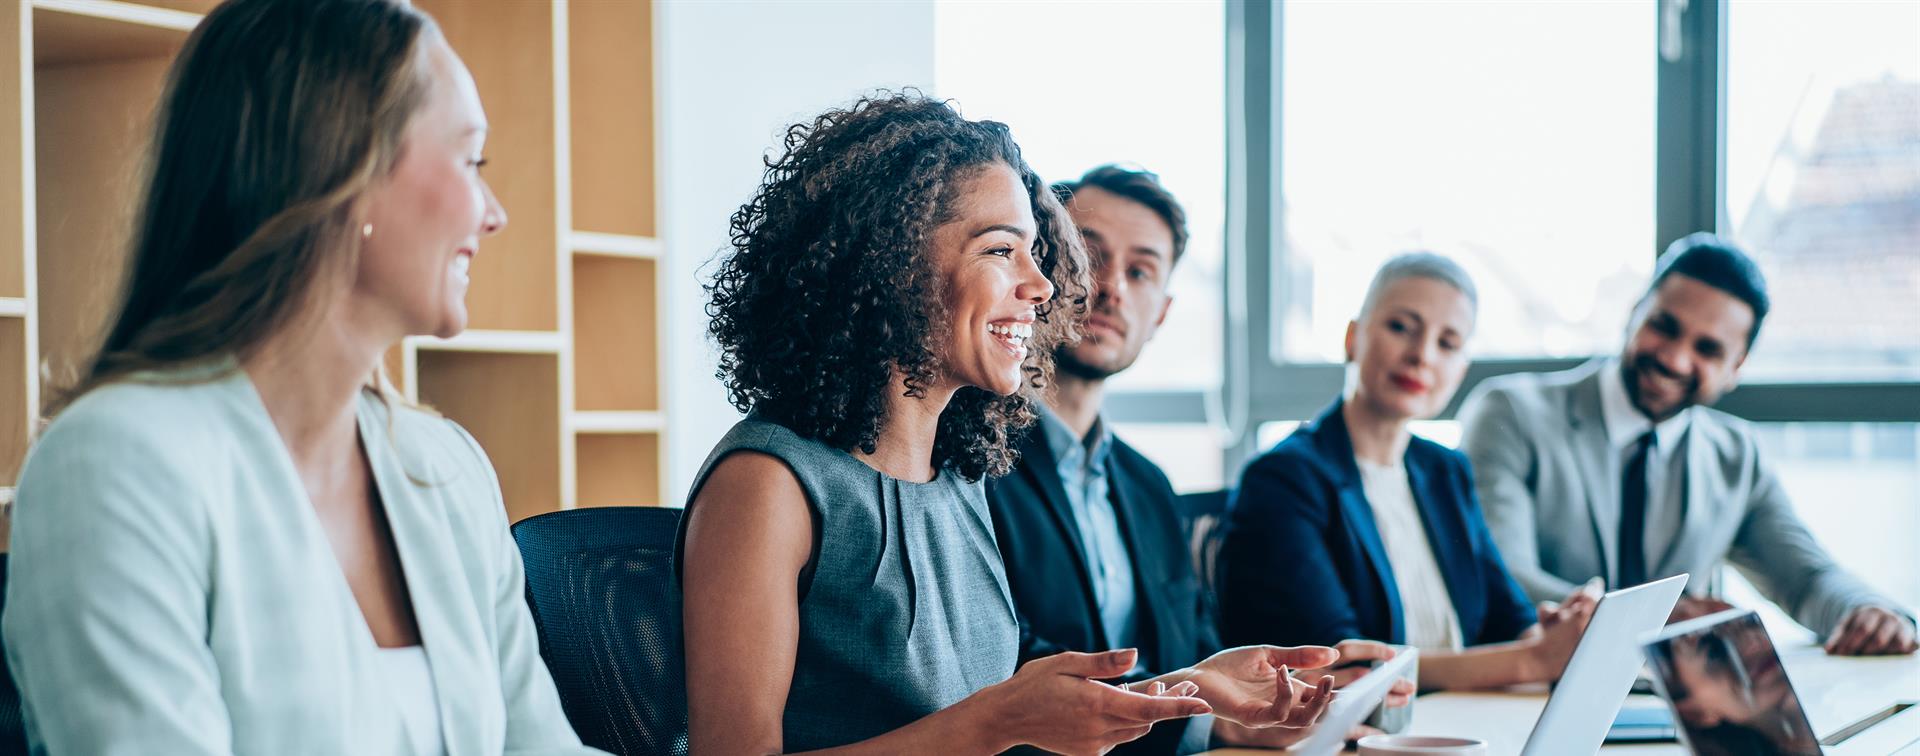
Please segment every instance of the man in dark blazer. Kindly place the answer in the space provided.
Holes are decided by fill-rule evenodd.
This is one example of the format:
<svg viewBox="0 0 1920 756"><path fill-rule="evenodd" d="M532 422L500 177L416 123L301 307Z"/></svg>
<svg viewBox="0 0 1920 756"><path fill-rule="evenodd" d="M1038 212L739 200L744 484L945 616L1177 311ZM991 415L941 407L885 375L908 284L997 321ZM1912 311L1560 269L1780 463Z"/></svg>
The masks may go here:
<svg viewBox="0 0 1920 756"><path fill-rule="evenodd" d="M1021 662L1063 651L1089 652L1126 647L1139 648L1139 678L1194 665L1220 649L1212 614L1194 571L1171 484L1159 468L1116 436L1099 414L1105 379L1131 366L1164 319L1171 301L1166 284L1187 240L1184 211L1151 173L1103 165L1076 181L1055 186L1085 239L1094 264L1095 291L1081 343L1057 352L1055 378L1039 420L1019 441L1020 462L1009 475L987 481L987 498L1022 627ZM1248 730L1202 717L1160 724L1147 736L1117 748L1115 753L1156 754L1190 753L1225 744L1282 746L1302 736L1302 730ZM1347 660L1383 653L1384 646L1350 644L1340 648Z"/></svg>

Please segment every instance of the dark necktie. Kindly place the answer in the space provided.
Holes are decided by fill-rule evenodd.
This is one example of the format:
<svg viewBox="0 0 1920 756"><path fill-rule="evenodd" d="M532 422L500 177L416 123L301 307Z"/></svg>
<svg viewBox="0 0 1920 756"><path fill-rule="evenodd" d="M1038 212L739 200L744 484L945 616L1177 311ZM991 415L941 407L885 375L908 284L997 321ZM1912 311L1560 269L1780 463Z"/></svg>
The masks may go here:
<svg viewBox="0 0 1920 756"><path fill-rule="evenodd" d="M1619 526L1619 560L1617 588L1631 587L1645 582L1647 567L1644 551L1646 508L1648 496L1647 471L1648 460L1655 443L1655 434L1650 430L1634 444L1625 467L1622 484L1622 505Z"/></svg>

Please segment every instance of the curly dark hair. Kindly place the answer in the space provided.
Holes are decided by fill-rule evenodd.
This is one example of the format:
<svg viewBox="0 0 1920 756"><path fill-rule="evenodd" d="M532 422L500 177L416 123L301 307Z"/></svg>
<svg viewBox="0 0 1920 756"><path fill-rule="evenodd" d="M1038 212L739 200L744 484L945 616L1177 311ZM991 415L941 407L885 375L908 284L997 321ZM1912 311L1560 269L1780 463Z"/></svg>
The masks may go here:
<svg viewBox="0 0 1920 756"><path fill-rule="evenodd" d="M837 448L874 454L896 368L905 375L906 396L923 397L941 368L940 346L946 337L945 285L929 256L935 229L952 220L956 192L964 182L996 162L1016 170L1029 195L1038 233L1033 258L1055 291L1040 307L1024 370L1029 389L1006 397L973 386L959 389L941 416L932 462L972 480L1008 472L1016 459L1008 434L1034 420L1031 394L1046 384L1055 345L1072 338L1089 289L1088 260L1077 232L1048 187L1027 165L1004 123L966 120L945 102L911 91L880 92L786 129L783 155L767 159L764 180L755 195L730 218L731 243L708 287L709 334L721 349L717 376L727 385L732 405Z"/></svg>

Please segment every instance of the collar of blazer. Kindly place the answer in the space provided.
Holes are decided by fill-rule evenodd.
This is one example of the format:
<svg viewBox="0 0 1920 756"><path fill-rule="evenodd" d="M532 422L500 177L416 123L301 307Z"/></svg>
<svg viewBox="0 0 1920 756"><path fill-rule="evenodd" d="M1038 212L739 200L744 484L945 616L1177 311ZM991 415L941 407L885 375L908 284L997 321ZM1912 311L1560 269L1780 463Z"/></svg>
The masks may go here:
<svg viewBox="0 0 1920 756"><path fill-rule="evenodd" d="M1337 400L1304 428L1331 472L1346 519L1366 526L1355 532L1374 567L1381 588L1387 598L1395 643L1404 639L1404 620L1398 585L1361 478L1350 435L1341 412L1344 400ZM1472 564L1471 554L1463 553L1465 528L1457 513L1434 499L1435 482L1429 477L1438 466L1433 455L1418 450L1422 442L1417 439L1409 442L1403 462L1409 486L1437 567L1450 592L1460 596L1474 588L1475 577L1472 569L1461 569Z"/></svg>
<svg viewBox="0 0 1920 756"><path fill-rule="evenodd" d="M1152 629L1152 637L1142 636L1141 641L1163 646L1170 642L1162 623L1161 608L1163 590L1156 577L1166 572L1161 559L1166 557L1155 550L1140 530L1141 523L1149 520L1140 508L1154 505L1142 495L1143 483L1120 459L1131 451L1117 436L1109 436L1111 451L1106 457L1110 496L1123 541L1127 546L1136 588L1136 616L1142 630ZM1092 618L1101 616L1095 603L1088 557L1058 470L1058 461L1053 455L1042 428L1031 427L1022 432L1019 443L1021 458L1017 474L1025 475L1044 500L1060 536L1066 540L1075 557L1075 566ZM1155 659L1167 658L1168 648L1157 648ZM1186 558L1183 552L1172 557Z"/></svg>
<svg viewBox="0 0 1920 756"><path fill-rule="evenodd" d="M1622 465L1619 450L1612 446L1606 430L1601 394L1601 372L1611 361L1601 358L1589 362L1577 369L1565 392L1568 431L1567 439L1574 463L1584 481L1590 523L1604 562L1609 585L1617 585L1620 490L1619 471Z"/></svg>

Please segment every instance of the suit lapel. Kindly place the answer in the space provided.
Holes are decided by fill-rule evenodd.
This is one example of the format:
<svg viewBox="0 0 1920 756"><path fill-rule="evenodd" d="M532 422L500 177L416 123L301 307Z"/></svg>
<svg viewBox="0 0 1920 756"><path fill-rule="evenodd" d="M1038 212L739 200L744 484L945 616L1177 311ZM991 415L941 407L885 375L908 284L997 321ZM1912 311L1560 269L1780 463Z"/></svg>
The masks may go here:
<svg viewBox="0 0 1920 756"><path fill-rule="evenodd" d="M1707 420L1707 412L1695 412L1682 439L1680 453L1685 454L1685 479L1682 505L1683 517L1680 532L1674 534L1651 575L1655 577L1691 571L1692 565L1676 562L1693 553L1693 539L1711 531L1711 522L1720 499L1712 489L1712 476L1701 472L1714 469L1714 450L1701 439L1700 425ZM1705 585L1704 579L1697 583L1690 579L1690 585Z"/></svg>
<svg viewBox="0 0 1920 756"><path fill-rule="evenodd" d="M1386 599L1389 612L1391 632L1389 640L1395 643L1404 642L1403 612L1396 580L1379 533L1379 528L1365 494L1350 438L1341 413L1342 402L1337 402L1317 419L1320 428L1316 436L1326 458L1332 461L1337 477L1338 495L1343 518L1354 525L1349 531L1355 535L1372 567L1378 587Z"/></svg>
<svg viewBox="0 0 1920 756"><path fill-rule="evenodd" d="M484 669L490 659L474 656L474 650L488 647L483 639L471 637L457 617L483 615L467 591L449 589L462 583L459 575L447 572L446 565L461 565L463 557L443 535L451 530L443 508L419 499L388 440L389 427L382 411L363 398L357 412L358 428L403 573L434 686L446 754L474 753L480 746L470 740L472 732L458 723L479 721L482 715L472 710L472 697L464 694L472 691L477 683L464 675L461 670ZM445 473L431 468L428 473L438 480Z"/></svg>
<svg viewBox="0 0 1920 756"><path fill-rule="evenodd" d="M1617 566L1621 467L1617 452L1607 436L1601 401L1600 370L1611 369L1612 362L1602 362L1597 369L1572 386L1569 396L1569 427L1574 461L1586 483L1587 507L1602 559L1602 571L1611 586L1617 586ZM1541 528L1559 527L1560 523L1538 523Z"/></svg>
<svg viewBox="0 0 1920 756"><path fill-rule="evenodd" d="M1036 425L1028 430L1021 453L1025 462L1019 466L1042 499L1056 526L1058 535L1065 540L1070 553L1074 555L1074 565L1079 579L1086 610L1094 622L1096 640L1105 638L1100 629L1101 616L1095 597L1090 570L1090 560L1083 547L1083 541L1058 471L1058 462L1047 443L1044 430Z"/></svg>
<svg viewBox="0 0 1920 756"><path fill-rule="evenodd" d="M1109 450L1106 462L1110 494L1119 527L1131 560L1136 596L1135 605L1136 623L1141 630L1152 630L1155 654L1153 660L1156 668L1179 656L1170 647L1175 634L1170 632L1162 609L1165 604L1160 577L1169 573L1163 568L1162 559L1169 557L1144 542L1143 526L1153 520L1145 510L1150 505L1142 494L1149 489L1134 477L1130 468L1119 463L1120 453L1118 438L1110 438L1109 443L1115 447Z"/></svg>

